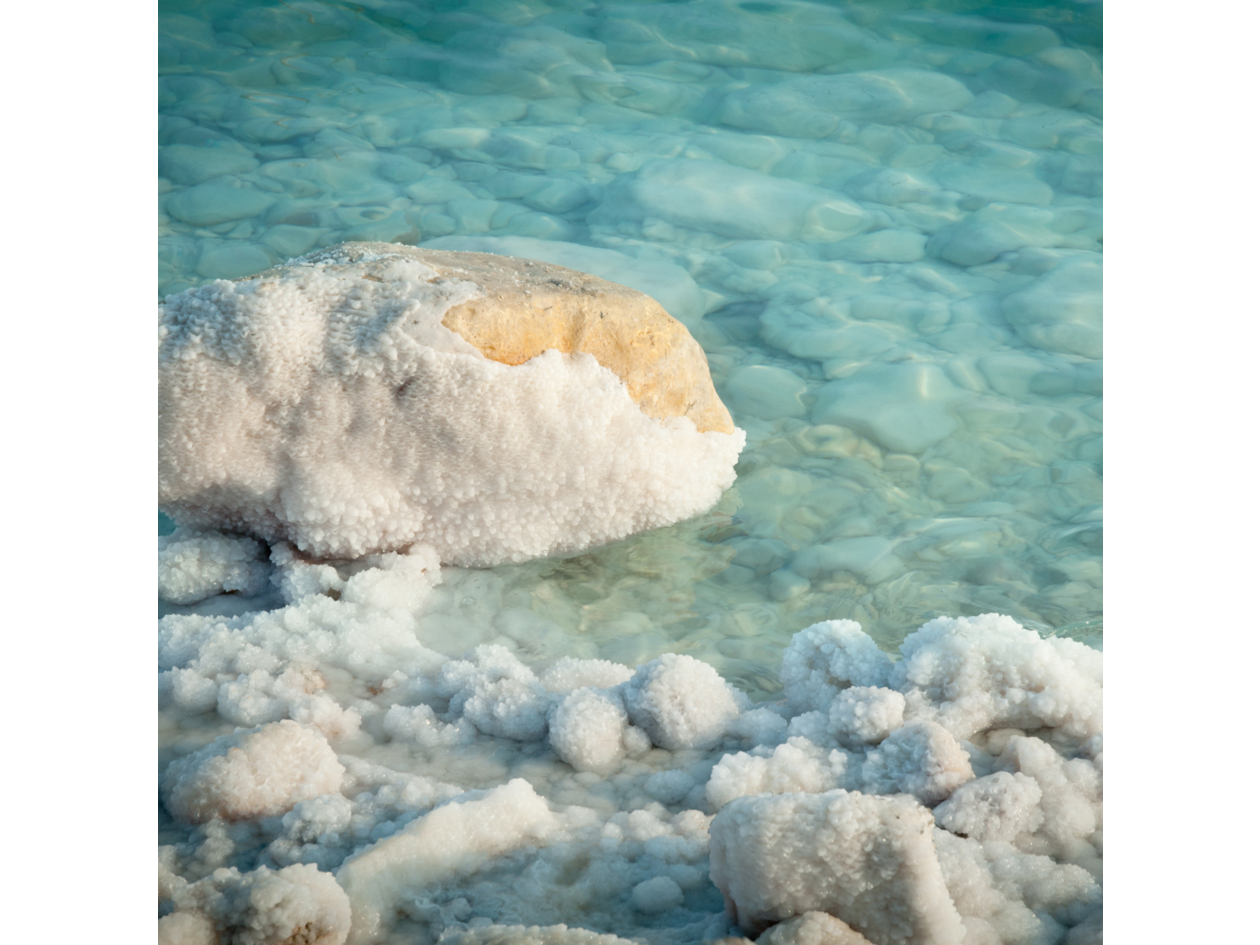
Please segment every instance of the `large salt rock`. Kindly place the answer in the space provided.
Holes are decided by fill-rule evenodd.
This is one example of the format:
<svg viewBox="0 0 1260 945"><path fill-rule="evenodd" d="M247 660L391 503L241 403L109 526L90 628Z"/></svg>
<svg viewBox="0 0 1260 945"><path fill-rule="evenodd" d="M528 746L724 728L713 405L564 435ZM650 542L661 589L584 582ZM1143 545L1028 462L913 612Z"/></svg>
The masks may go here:
<svg viewBox="0 0 1260 945"><path fill-rule="evenodd" d="M705 314L705 294L686 270L663 259L632 257L615 250L560 241L518 236L484 236L449 236L427 241L423 244L425 248L494 254L544 262L596 276L618 285L637 290L653 298L674 318L689 326L699 321Z"/></svg>
<svg viewBox="0 0 1260 945"><path fill-rule="evenodd" d="M162 779L162 794L168 810L179 820L198 824L217 816L228 820L251 819L282 814L300 801L339 790L345 770L322 734L289 719L219 737L203 748L169 765Z"/></svg>
<svg viewBox="0 0 1260 945"><path fill-rule="evenodd" d="M879 945L961 945L965 929L948 893L933 843L931 813L909 796L877 797L841 790L817 794L762 795L734 799L719 811L710 827L711 874L739 925L753 935L774 923L813 911L828 912Z"/></svg>
<svg viewBox="0 0 1260 945"><path fill-rule="evenodd" d="M557 266L522 259L373 243L347 243L237 282L218 281L168 298L159 311L159 506L181 524L247 532L271 541L288 540L309 556L333 558L396 550L419 541L433 546L444 563L479 566L574 551L687 518L710 507L734 478L733 466L745 439L714 392L704 353L685 328L643 293Z"/></svg>
<svg viewBox="0 0 1260 945"><path fill-rule="evenodd" d="M700 431L733 432L733 422L713 387L705 354L684 326L647 294L591 275L544 262L480 253L414 249L394 246L390 250L414 253L444 279L464 279L481 287L479 296L450 308L441 323L474 346L488 359L512 365L521 364L549 349L590 354L625 382L631 397L648 416L663 419L686 415Z"/></svg>

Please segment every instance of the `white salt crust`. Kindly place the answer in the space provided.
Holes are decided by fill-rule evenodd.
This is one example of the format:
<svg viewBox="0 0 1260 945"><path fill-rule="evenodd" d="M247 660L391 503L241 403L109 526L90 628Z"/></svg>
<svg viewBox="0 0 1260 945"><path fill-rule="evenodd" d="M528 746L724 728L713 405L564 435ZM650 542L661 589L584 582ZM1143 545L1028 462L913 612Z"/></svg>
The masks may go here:
<svg viewBox="0 0 1260 945"><path fill-rule="evenodd" d="M211 876L181 888L174 896L176 911L159 921L159 942L163 945L220 945L225 942L235 945L343 945L350 930L351 910L349 898L331 875L308 865L293 865L277 871L262 867L243 875L233 867L216 870Z"/></svg>
<svg viewBox="0 0 1260 945"><path fill-rule="evenodd" d="M177 817L188 822L202 822L217 816L228 820L249 819L280 814L301 801L339 790L345 770L322 735L289 719L219 737L206 747L168 766L163 779L164 804Z"/></svg>
<svg viewBox="0 0 1260 945"><path fill-rule="evenodd" d="M584 549L692 516L711 507L734 479L733 467L745 440L743 431L698 433L690 419L651 419L631 400L623 382L589 355L548 351L517 367L490 361L440 322L447 309L479 295L473 284L445 278L412 258L333 248L238 282L219 281L169 297L159 308L160 469L165 511L182 524L230 529L293 543L302 553L325 558L349 558L426 543L449 565L482 566Z"/></svg>
<svg viewBox="0 0 1260 945"><path fill-rule="evenodd" d="M784 701L754 707L704 662L672 653L638 667L570 657L535 666L503 644L479 645L456 659L429 648L418 609L442 577L432 550L418 547L353 567L307 564L278 545L272 575L291 602L279 610L229 617L172 615L159 622L163 719L238 718L254 693L281 719L219 738L166 766L161 798L187 838L159 848L163 942L206 942L208 917L242 941L283 942L263 899L337 943L388 940L587 943L597 936L630 934L649 945L684 945L777 929L778 945L824 941L843 931L820 917L790 925L783 921L818 911L848 925L850 942L1026 945L1091 940L1100 926L1102 858L1101 669L1098 654L1071 640L1044 640L1005 617L940 618L906 638L894 663L852 622L823 622L797 633L783 658ZM336 888L349 904L349 923L340 922ZM210 542L229 561L233 546Z"/></svg>
<svg viewBox="0 0 1260 945"><path fill-rule="evenodd" d="M269 580L263 545L254 539L226 536L219 533L180 528L170 535L159 538L158 583L158 597L173 604L191 604L216 594L227 592L253 596L265 589Z"/></svg>

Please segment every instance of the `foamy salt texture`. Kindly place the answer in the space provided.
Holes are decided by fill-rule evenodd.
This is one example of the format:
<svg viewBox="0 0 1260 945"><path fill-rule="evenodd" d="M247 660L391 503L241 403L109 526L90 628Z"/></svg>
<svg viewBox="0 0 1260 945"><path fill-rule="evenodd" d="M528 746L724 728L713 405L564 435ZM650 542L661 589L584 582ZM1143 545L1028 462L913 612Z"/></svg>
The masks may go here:
<svg viewBox="0 0 1260 945"><path fill-rule="evenodd" d="M286 539L311 556L349 558L425 542L448 564L481 566L579 550L689 517L711 507L730 484L745 434L699 433L688 419L655 420L639 410L619 378L588 355L547 352L517 367L491 361L440 322L449 308L479 296L478 286L438 274L415 259L333 248L238 282L219 281L169 297L160 308L161 476L166 511L181 523L250 532L272 541Z"/></svg>
<svg viewBox="0 0 1260 945"><path fill-rule="evenodd" d="M427 631L424 606L443 577L430 548L337 565L307 563L288 545L274 547L272 579L292 601L278 610L233 616L170 615L160 622L162 717L194 732L262 712L280 720L182 748L162 776L162 799L180 838L159 848L163 942L205 942L212 925L245 941L284 943L275 913L337 930L334 885L350 902L346 942L437 941L616 945L597 936L628 936L647 945L686 945L778 929L772 942L931 943L1023 945L1094 940L1101 923L1102 801L1101 675L1098 655L1075 641L1045 640L998 615L937 619L907 638L895 664L853 622L827 621L798 632L783 657L784 700L754 707L706 663L671 653L633 669L609 661L563 657L548 664L499 641L449 655L450 630ZM227 562L232 543L210 544Z"/></svg>

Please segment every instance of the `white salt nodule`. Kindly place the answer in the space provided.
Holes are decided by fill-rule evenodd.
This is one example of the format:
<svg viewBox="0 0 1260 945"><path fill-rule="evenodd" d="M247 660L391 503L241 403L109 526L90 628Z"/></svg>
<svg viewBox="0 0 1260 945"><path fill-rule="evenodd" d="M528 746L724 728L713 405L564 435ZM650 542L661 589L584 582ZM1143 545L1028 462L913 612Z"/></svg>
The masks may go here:
<svg viewBox="0 0 1260 945"><path fill-rule="evenodd" d="M798 713L812 710L829 711L833 699L840 691L851 686L885 686L892 667L891 661L861 629L853 620L832 620L812 625L794 635L783 655L780 673L784 694L793 710Z"/></svg>
<svg viewBox="0 0 1260 945"><path fill-rule="evenodd" d="M812 911L773 926L757 939L757 945L871 945L868 939L837 918L824 912Z"/></svg>
<svg viewBox="0 0 1260 945"><path fill-rule="evenodd" d="M628 724L627 715L620 696L616 693L587 688L572 691L559 705L550 722L549 738L552 748L561 759L579 771L603 772L609 769L626 754L622 735Z"/></svg>
<svg viewBox="0 0 1260 945"><path fill-rule="evenodd" d="M842 743L854 747L866 744L877 744L902 725L904 716L905 697L900 693L882 687L853 686L840 692L833 700L829 712L829 727Z"/></svg>
<svg viewBox="0 0 1260 945"><path fill-rule="evenodd" d="M299 801L339 790L345 770L321 734L290 720L286 720L220 737L202 749L169 765L163 777L162 787L166 806L177 818L189 822L201 822L217 816L230 820L279 815Z"/></svg>
<svg viewBox="0 0 1260 945"><path fill-rule="evenodd" d="M158 594L161 599L174 604L190 604L219 593L237 592L249 597L260 593L268 584L268 571L259 541L253 539L180 528L170 535L159 537L158 569Z"/></svg>
<svg viewBox="0 0 1260 945"><path fill-rule="evenodd" d="M216 945L221 942L249 945L343 945L350 930L351 904L346 894L331 874L310 865L293 865L277 871L262 867L244 874L233 868L218 869L210 876L181 889L173 896L177 911L161 921L160 937L171 945ZM208 927L209 938L203 937Z"/></svg>
<svg viewBox="0 0 1260 945"><path fill-rule="evenodd" d="M892 686L906 695L906 719L926 718L940 723L959 738L969 738L976 732L1005 727L1022 729L1055 728L1068 736L1082 740L1102 730L1102 654L1072 639L1043 639L1008 616L987 614L974 617L937 618L905 638L900 648L902 659L892 672Z"/></svg>
<svg viewBox="0 0 1260 945"><path fill-rule="evenodd" d="M654 744L670 750L711 747L724 735L728 724L739 716L746 698L736 691L708 664L687 655L667 654L639 667L634 676L621 688L630 720L646 732Z"/></svg>
<svg viewBox="0 0 1260 945"><path fill-rule="evenodd" d="M908 796L874 797L840 789L819 794L761 795L736 799L722 809L711 824L711 876L733 906L740 927L755 934L774 923L812 910L834 914L879 945L963 945L965 928L949 896L932 841L932 814Z"/></svg>
<svg viewBox="0 0 1260 945"><path fill-rule="evenodd" d="M397 550L419 541L434 547L444 563L481 566L582 549L687 518L712 506L732 481L744 434L699 431L688 418L653 419L632 400L622 379L589 355L548 350L515 367L494 361L441 323L450 308L481 297L477 284L444 277L403 249L368 252L339 246L235 283L221 280L167 298L159 313L161 506L181 524L233 529L292 542L305 553L327 558Z"/></svg>

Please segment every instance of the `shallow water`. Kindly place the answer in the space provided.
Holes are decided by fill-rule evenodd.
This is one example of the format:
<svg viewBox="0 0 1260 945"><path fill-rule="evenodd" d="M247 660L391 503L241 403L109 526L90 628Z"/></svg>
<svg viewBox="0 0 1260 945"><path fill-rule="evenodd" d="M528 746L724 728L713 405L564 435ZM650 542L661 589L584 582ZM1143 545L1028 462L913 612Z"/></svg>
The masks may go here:
<svg viewBox="0 0 1260 945"><path fill-rule="evenodd" d="M383 240L532 255L625 282L657 296L705 347L716 386L748 440L735 485L710 514L575 557L474 571L448 570L424 609L426 643L453 657L478 643L499 642L539 667L565 654L639 664L667 651L708 661L756 700L777 697L779 657L793 633L821 619L852 617L890 653L909 632L935 616L1006 613L1037 631L1102 644L1101 3L506 2L436 3L372 0L298 3L168 2L161 5L159 293L248 274L342 240ZM218 598L190 610L218 613L280 603Z"/></svg>

